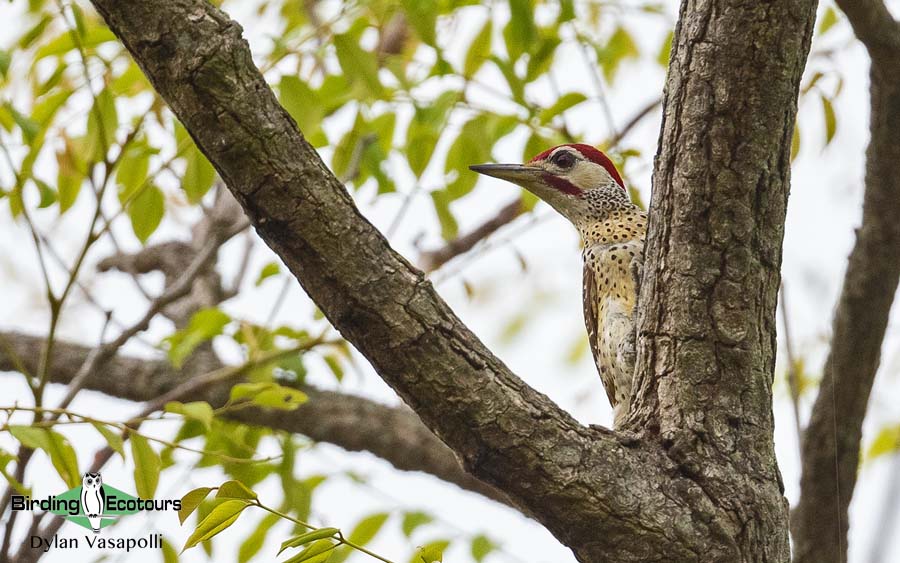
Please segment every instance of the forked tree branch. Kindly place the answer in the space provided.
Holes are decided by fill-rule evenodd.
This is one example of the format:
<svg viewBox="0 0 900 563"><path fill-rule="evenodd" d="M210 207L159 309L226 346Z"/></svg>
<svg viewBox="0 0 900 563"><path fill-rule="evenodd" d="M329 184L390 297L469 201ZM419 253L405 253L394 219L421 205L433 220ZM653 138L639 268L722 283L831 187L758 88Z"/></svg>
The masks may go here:
<svg viewBox="0 0 900 563"><path fill-rule="evenodd" d="M880 0L856 1L838 0L855 32L871 54L870 85L870 142L867 150L862 223L850 256L833 322L831 348L825 364L823 378L802 443L801 497L792 517L796 562L846 561L847 554L848 510L857 479L862 428L890 313L900 278L900 148L896 138L900 124L900 28Z"/></svg>
<svg viewBox="0 0 900 563"><path fill-rule="evenodd" d="M643 389L640 413L648 422L643 440L583 426L513 375L449 310L420 272L411 267L359 213L346 191L307 143L257 71L238 24L203 0L92 1L236 196L264 241L280 256L335 327L368 358L383 379L414 409L424 423L458 454L471 474L507 493L512 502L532 514L584 561L786 559L785 515L772 452L770 393L774 308L791 132L796 95L814 18L813 0L759 4L725 0L684 3L669 80L661 163L672 163L679 139L693 145L704 135L714 140L712 146L681 156L680 164L661 168L677 186L675 197L654 216L658 226L650 235L667 242L707 266L710 249L725 269L693 272L698 280L720 279L708 304L713 315L747 282L759 295L716 319L728 323L710 336L688 334L690 318L677 304L691 301L678 284L653 303L674 308L659 327L645 320L642 351L656 360L643 365L653 389ZM703 247L679 223L698 203L708 197L723 209L713 211L699 239L711 235L715 247ZM666 275L688 275L663 268L665 252L648 255L655 288ZM698 175L707 180L694 198L677 182ZM725 373L698 382L710 359ZM716 175L728 180L721 195L709 190ZM716 404L703 410L697 389ZM739 115L736 123L717 122L714 116ZM743 86L732 93L729 80L745 78ZM710 458L714 472L699 466ZM732 379L734 387L714 383Z"/></svg>

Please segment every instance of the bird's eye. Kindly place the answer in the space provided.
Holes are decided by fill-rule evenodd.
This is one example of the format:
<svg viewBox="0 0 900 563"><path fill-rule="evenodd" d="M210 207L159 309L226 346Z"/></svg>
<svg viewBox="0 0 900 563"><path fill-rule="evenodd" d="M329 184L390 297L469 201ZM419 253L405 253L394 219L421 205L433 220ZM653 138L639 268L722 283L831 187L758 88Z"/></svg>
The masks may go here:
<svg viewBox="0 0 900 563"><path fill-rule="evenodd" d="M566 151L562 151L553 156L551 162L560 168L565 169L571 168L575 163L575 159L574 155L570 152Z"/></svg>

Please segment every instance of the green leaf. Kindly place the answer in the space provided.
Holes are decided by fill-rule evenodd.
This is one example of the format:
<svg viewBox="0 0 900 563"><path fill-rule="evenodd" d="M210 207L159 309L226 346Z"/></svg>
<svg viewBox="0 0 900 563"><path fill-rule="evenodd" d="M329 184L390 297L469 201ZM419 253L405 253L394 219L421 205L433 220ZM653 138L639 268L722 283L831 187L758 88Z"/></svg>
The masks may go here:
<svg viewBox="0 0 900 563"><path fill-rule="evenodd" d="M208 540L229 527L237 520L243 510L250 505L246 500L228 500L216 506L200 523L195 530L187 540L182 550L182 553L186 550L196 545L201 542Z"/></svg>
<svg viewBox="0 0 900 563"><path fill-rule="evenodd" d="M790 157L792 163L798 155L801 145L801 138L800 134L799 123L795 123L794 129L792 137Z"/></svg>
<svg viewBox="0 0 900 563"><path fill-rule="evenodd" d="M77 458L75 451L64 436L55 431L45 428L16 425L10 425L8 429L11 435L28 448L43 450L49 457L55 469L65 483L70 487L74 487L81 483L81 476L79 472Z"/></svg>
<svg viewBox="0 0 900 563"><path fill-rule="evenodd" d="M411 169L417 178L421 176L427 167L439 137L438 132L427 131L416 128L415 134L412 133L415 123L415 119L410 126L406 151L407 159Z"/></svg>
<svg viewBox="0 0 900 563"><path fill-rule="evenodd" d="M15 187L6 193L12 217L15 218L19 216L23 211L24 207L24 203L22 199L22 191L21 187Z"/></svg>
<svg viewBox="0 0 900 563"><path fill-rule="evenodd" d="M7 102L6 107L11 114L15 122L19 127L22 132L23 138L28 145L31 145L38 135L41 128L38 122L22 114Z"/></svg>
<svg viewBox="0 0 900 563"><path fill-rule="evenodd" d="M342 382L344 375L344 370L341 362L339 358L333 355L327 355L324 359L328 367L338 382Z"/></svg>
<svg viewBox="0 0 900 563"><path fill-rule="evenodd" d="M164 197L160 189L153 185L148 185L134 198L128 207L128 213L134 234L144 244L157 228L161 222L165 212Z"/></svg>
<svg viewBox="0 0 900 563"><path fill-rule="evenodd" d="M195 204L199 202L212 186L215 179L215 170L200 150L194 146L187 150L185 155L186 163L186 169L182 181L182 185L189 202Z"/></svg>
<svg viewBox="0 0 900 563"><path fill-rule="evenodd" d="M810 90L816 86L819 81L825 77L824 73L820 71L816 71L812 76L805 86L802 87L801 91L801 95L807 94Z"/></svg>
<svg viewBox="0 0 900 563"><path fill-rule="evenodd" d="M663 68L667 68L669 63L671 52L672 43L674 36L673 31L669 31L663 41L658 52L656 60L659 65Z"/></svg>
<svg viewBox="0 0 900 563"><path fill-rule="evenodd" d="M64 62L60 61L53 73L45 80L38 85L34 90L34 96L37 98L43 96L60 83L68 67ZM65 89L68 86L64 86Z"/></svg>
<svg viewBox="0 0 900 563"><path fill-rule="evenodd" d="M308 547L302 552L294 556L283 562L284 563L324 563L330 560L331 552L337 545L328 539L323 539L317 541Z"/></svg>
<svg viewBox="0 0 900 563"><path fill-rule="evenodd" d="M48 25L54 18L48 14L44 14L40 20L19 39L18 46L23 50L28 48L41 36Z"/></svg>
<svg viewBox="0 0 900 563"><path fill-rule="evenodd" d="M533 132L526 143L522 157L523 162L528 162L534 157L550 147L555 146L553 140L546 137L537 132Z"/></svg>
<svg viewBox="0 0 900 563"><path fill-rule="evenodd" d="M283 410L294 410L309 399L302 391L279 385L273 382L260 382L256 383L242 383L231 387L230 400L234 402L239 401L248 401L258 406Z"/></svg>
<svg viewBox="0 0 900 563"><path fill-rule="evenodd" d="M568 21L574 20L576 16L574 0L560 0L560 11L557 20L558 23L562 23Z"/></svg>
<svg viewBox="0 0 900 563"><path fill-rule="evenodd" d="M87 137L89 141L88 156L94 161L102 161L109 149L115 143L115 135L118 125L118 117L115 104L115 99L109 88L105 88L97 96L94 104L89 112L87 126Z"/></svg>
<svg viewBox="0 0 900 563"><path fill-rule="evenodd" d="M411 559L409 563L442 563L443 551L449 546L450 542L445 540L437 540L419 548Z"/></svg>
<svg viewBox="0 0 900 563"><path fill-rule="evenodd" d="M118 195L120 203L125 204L131 200L145 184L148 177L150 156L159 152L158 150L150 147L145 139L140 139L130 143L116 168L116 181L118 185Z"/></svg>
<svg viewBox="0 0 900 563"><path fill-rule="evenodd" d="M587 96L581 93L575 92L571 92L562 96L550 107L542 111L539 116L540 123L544 125L550 122L555 117L570 109L570 108L587 100Z"/></svg>
<svg viewBox="0 0 900 563"><path fill-rule="evenodd" d="M487 555L494 551L499 547L487 537L484 535L478 535L472 539L471 546L471 554L473 558L477 563L481 563Z"/></svg>
<svg viewBox="0 0 900 563"><path fill-rule="evenodd" d="M575 365L588 355L590 348L589 340L588 340L587 335L582 333L573 341L564 355L563 360L567 365L571 366Z"/></svg>
<svg viewBox="0 0 900 563"><path fill-rule="evenodd" d="M56 153L58 169L57 184L60 214L64 213L73 205L77 198L83 183L85 175L79 168L73 153L74 148L68 138L65 138L66 144L66 148Z"/></svg>
<svg viewBox="0 0 900 563"><path fill-rule="evenodd" d="M453 90L449 90L444 92L428 106L417 107L406 134L406 155L411 169L417 177L421 176L428 165L441 132L444 128L450 111L461 96L460 92Z"/></svg>
<svg viewBox="0 0 900 563"><path fill-rule="evenodd" d="M263 281L270 277L274 276L280 273L280 268L277 262L268 262L261 270L255 284L258 288L263 282Z"/></svg>
<svg viewBox="0 0 900 563"><path fill-rule="evenodd" d="M92 422L93 427L102 435L109 447L120 455L125 460L124 442L120 433L103 424L96 422Z"/></svg>
<svg viewBox="0 0 900 563"><path fill-rule="evenodd" d="M407 538L411 537L412 533L419 527L427 524L433 521L433 517L424 512L418 511L411 511L404 514L401 528L404 534Z"/></svg>
<svg viewBox="0 0 900 563"><path fill-rule="evenodd" d="M34 58L35 63L46 57L62 55L77 48L70 31L66 30L58 36L45 44L35 53ZM95 23L87 28L83 36L79 40L83 48L88 49L107 42L116 41L116 37L110 29L104 25L100 25Z"/></svg>
<svg viewBox="0 0 900 563"><path fill-rule="evenodd" d="M178 553L170 542L164 538L163 538L161 547L162 551L163 559L163 563L178 563L179 561Z"/></svg>
<svg viewBox="0 0 900 563"><path fill-rule="evenodd" d="M378 76L378 63L374 53L362 49L356 40L348 34L339 34L332 37L332 41L335 47L338 60L346 76L352 81L357 81L367 88L367 93L379 97L383 89Z"/></svg>
<svg viewBox="0 0 900 563"><path fill-rule="evenodd" d="M833 7L829 6L824 12L819 24L818 33L821 35L827 33L838 21L838 15L836 11Z"/></svg>
<svg viewBox="0 0 900 563"><path fill-rule="evenodd" d="M186 519L192 514L213 489L209 487L201 487L190 491L181 498L181 508L178 513L180 524L183 524Z"/></svg>
<svg viewBox="0 0 900 563"><path fill-rule="evenodd" d="M360 546L364 546L371 542L382 528L390 515L386 513L377 513L364 518L357 524L351 532L348 538L350 542ZM351 548L347 547L342 547L329 559L329 563L341 563L347 559L351 553Z"/></svg>
<svg viewBox="0 0 900 563"><path fill-rule="evenodd" d="M173 401L166 404L164 410L171 413L180 414L186 418L200 422L208 432L211 428L214 412L210 404L204 401L198 401L186 403L182 403L177 401Z"/></svg>
<svg viewBox="0 0 900 563"><path fill-rule="evenodd" d="M499 337L500 341L504 344L509 344L515 340L522 332L531 318L533 311L530 309L525 309L516 313L503 327Z"/></svg>
<svg viewBox="0 0 900 563"><path fill-rule="evenodd" d="M257 494L239 481L235 480L231 480L222 484L217 491L216 498L230 499L237 499L254 500L258 498Z"/></svg>
<svg viewBox="0 0 900 563"><path fill-rule="evenodd" d="M84 46L83 42L85 38L87 29L84 14L80 7L74 3L70 5L75 23L76 31L82 46Z"/></svg>
<svg viewBox="0 0 900 563"><path fill-rule="evenodd" d="M836 118L834 109L831 101L823 95L821 98L826 134L825 146L828 146L835 136L836 130Z"/></svg>
<svg viewBox="0 0 900 563"><path fill-rule="evenodd" d="M393 143L394 133L396 122L396 113L385 113L373 119L370 124L372 130L375 134L381 149L384 153L388 153L392 149Z"/></svg>
<svg viewBox="0 0 900 563"><path fill-rule="evenodd" d="M509 0L511 18L504 30L504 37L509 55L511 60L517 60L533 43L537 38L537 31L535 25L532 4L530 0Z"/></svg>
<svg viewBox="0 0 900 563"><path fill-rule="evenodd" d="M126 70L113 79L110 85L111 90L117 95L132 97L144 92L149 91L151 87L145 76L136 63L130 60Z"/></svg>
<svg viewBox="0 0 900 563"><path fill-rule="evenodd" d="M865 462L869 462L879 457L900 451L900 425L894 425L881 428L869 447L864 457Z"/></svg>
<svg viewBox="0 0 900 563"><path fill-rule="evenodd" d="M606 80L612 83L616 73L621 63L627 59L637 58L640 54L636 44L628 31L623 27L619 26L609 39L606 45L597 48L598 61L603 71Z"/></svg>
<svg viewBox="0 0 900 563"><path fill-rule="evenodd" d="M0 75L5 79L7 75L9 67L11 63L11 54L8 50L0 49Z"/></svg>
<svg viewBox="0 0 900 563"><path fill-rule="evenodd" d="M506 80L514 101L520 105L527 107L528 105L524 97L524 93L525 83L518 75L513 64L509 61L503 60L496 56L492 56L491 60L501 72Z"/></svg>
<svg viewBox="0 0 900 563"><path fill-rule="evenodd" d="M445 190L431 192L432 201L441 227L441 234L444 239L448 241L456 238L459 229L458 224L451 211L449 205L451 200Z"/></svg>
<svg viewBox="0 0 900 563"><path fill-rule="evenodd" d="M448 152L445 167L446 172L455 172L455 177L445 190L448 199L452 201L467 195L477 183L478 175L469 170L469 165L490 160L491 154L491 149L498 140L513 130L518 123L518 119L513 116L491 115L478 115L463 126L458 137L451 146Z"/></svg>
<svg viewBox="0 0 900 563"><path fill-rule="evenodd" d="M174 367L180 368L187 359L199 345L223 333L225 327L231 320L230 316L217 308L207 308L199 311L193 315L187 327L165 338L163 344L168 350L168 356Z"/></svg>
<svg viewBox="0 0 900 563"><path fill-rule="evenodd" d="M471 77L480 69L484 62L490 58L491 50L492 28L492 21L489 17L473 40L466 55L462 73L466 77Z"/></svg>
<svg viewBox="0 0 900 563"><path fill-rule="evenodd" d="M402 0L401 4L408 16L407 20L414 29L421 40L425 43L431 46L436 46L436 35L435 30L437 18L437 13L438 3L432 1L410 0Z"/></svg>
<svg viewBox="0 0 900 563"><path fill-rule="evenodd" d="M356 101L356 96L355 89L351 87L347 77L342 74L333 74L325 77L322 82L321 86L316 90L316 96L326 116L329 116L346 106L349 101Z"/></svg>
<svg viewBox="0 0 900 563"><path fill-rule="evenodd" d="M450 201L456 200L468 194L477 183L478 175L468 170L468 166L474 163L483 162L490 153L484 150L488 136L487 125L487 119L483 116L477 116L464 125L448 151L445 166L445 172L456 172L456 178L447 187L445 192Z"/></svg>
<svg viewBox="0 0 900 563"><path fill-rule="evenodd" d="M57 195L55 190L45 182L36 178L32 178L32 180L39 189L40 197L38 208L47 208L57 201Z"/></svg>
<svg viewBox="0 0 900 563"><path fill-rule="evenodd" d="M301 546L314 541L331 537L339 532L339 528L327 527L307 532L284 541L281 545L278 555L287 549Z"/></svg>
<svg viewBox="0 0 900 563"><path fill-rule="evenodd" d="M254 527L252 532L244 541L239 548L238 555L238 563L247 563L258 553L265 543L266 538L269 532L274 525L281 521L280 516L273 514L266 514L258 525Z"/></svg>
<svg viewBox="0 0 900 563"><path fill-rule="evenodd" d="M321 129L321 124L325 116L326 107L318 94L296 76L286 75L281 80L278 86L279 101L295 121L303 134L307 137L314 146L322 146L326 140Z"/></svg>
<svg viewBox="0 0 900 563"><path fill-rule="evenodd" d="M561 42L560 37L553 35L541 39L538 43L538 48L533 50L533 52L529 59L526 69L525 78L525 82L531 82L535 80L543 74L547 72L552 64L555 55Z"/></svg>
<svg viewBox="0 0 900 563"><path fill-rule="evenodd" d="M131 433L130 438L131 449L135 466L134 475L136 490L139 497L143 499L152 499L158 485L161 468L161 459L144 436L136 433Z"/></svg>
<svg viewBox="0 0 900 563"><path fill-rule="evenodd" d="M294 486L289 492L296 515L299 519L304 520L308 519L310 513L312 498L316 490L327 478L322 475L314 475L304 479L294 481Z"/></svg>

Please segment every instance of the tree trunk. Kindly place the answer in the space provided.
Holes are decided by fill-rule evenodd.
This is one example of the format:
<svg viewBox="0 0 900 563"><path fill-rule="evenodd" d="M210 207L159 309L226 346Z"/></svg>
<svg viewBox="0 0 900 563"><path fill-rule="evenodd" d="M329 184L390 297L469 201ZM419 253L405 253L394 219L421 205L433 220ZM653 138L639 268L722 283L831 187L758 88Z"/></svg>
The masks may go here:
<svg viewBox="0 0 900 563"><path fill-rule="evenodd" d="M684 1L673 44L664 100L664 114L654 174L648 239L640 303L637 401L628 427L649 440L657 441L672 461L711 498L718 509L714 517L734 544L734 560L788 561L787 505L773 447L772 385L776 344L775 315L790 170L790 151L799 85L813 31L816 1L734 2Z"/></svg>

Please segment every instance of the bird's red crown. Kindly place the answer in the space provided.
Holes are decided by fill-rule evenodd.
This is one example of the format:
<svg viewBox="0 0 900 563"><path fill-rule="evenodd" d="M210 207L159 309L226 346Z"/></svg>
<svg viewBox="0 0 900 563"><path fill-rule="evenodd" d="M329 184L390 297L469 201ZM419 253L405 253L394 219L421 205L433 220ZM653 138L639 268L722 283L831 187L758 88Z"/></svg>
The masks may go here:
<svg viewBox="0 0 900 563"><path fill-rule="evenodd" d="M541 161L549 157L554 151L563 146L572 148L577 151L586 159L603 167L616 182L624 189L624 182L612 161L601 151L590 145L579 143L573 143L571 144L566 144L553 147L537 155L528 162L533 163Z"/></svg>

